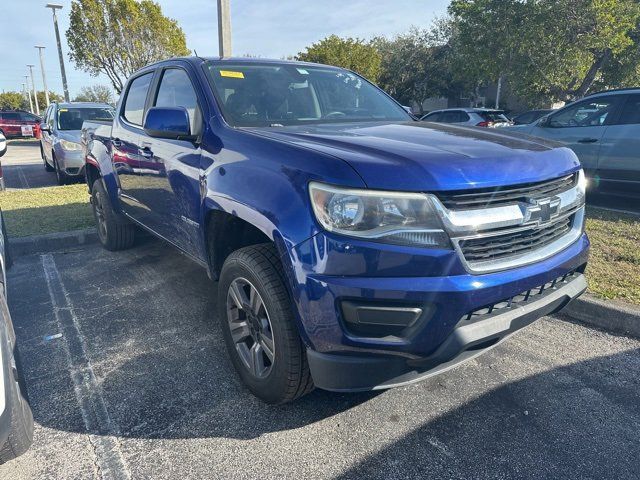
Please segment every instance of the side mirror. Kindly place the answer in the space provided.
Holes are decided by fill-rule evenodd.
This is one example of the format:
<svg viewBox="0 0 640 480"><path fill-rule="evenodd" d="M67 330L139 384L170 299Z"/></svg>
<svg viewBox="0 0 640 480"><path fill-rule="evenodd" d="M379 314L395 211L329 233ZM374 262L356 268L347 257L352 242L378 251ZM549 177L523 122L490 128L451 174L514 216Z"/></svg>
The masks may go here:
<svg viewBox="0 0 640 480"><path fill-rule="evenodd" d="M538 121L537 126L543 128L547 128L551 126L551 123L550 116L544 116Z"/></svg>
<svg viewBox="0 0 640 480"><path fill-rule="evenodd" d="M0 157L4 156L7 151L7 142L5 137L0 133ZM1 174L1 168L0 170L0 176Z"/></svg>
<svg viewBox="0 0 640 480"><path fill-rule="evenodd" d="M51 131L47 123L43 122L42 121L39 125L41 132L44 132L51 133Z"/></svg>
<svg viewBox="0 0 640 480"><path fill-rule="evenodd" d="M172 139L194 141L197 136L191 135L190 122L188 112L184 107L153 107L148 110L143 127L145 133L151 137L158 138Z"/></svg>

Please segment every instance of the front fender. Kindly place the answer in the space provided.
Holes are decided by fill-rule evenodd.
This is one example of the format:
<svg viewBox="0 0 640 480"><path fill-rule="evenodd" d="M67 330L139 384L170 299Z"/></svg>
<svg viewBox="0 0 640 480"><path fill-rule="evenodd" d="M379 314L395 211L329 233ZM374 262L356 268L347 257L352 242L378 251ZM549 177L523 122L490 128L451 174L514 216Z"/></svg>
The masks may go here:
<svg viewBox="0 0 640 480"><path fill-rule="evenodd" d="M105 188L109 195L111 203L115 211L121 211L120 202L118 196L118 185L117 176L113 168L112 156L111 133L111 126L101 126L94 130L86 132L86 142L84 155L85 167L90 165L98 170L100 176L103 180Z"/></svg>

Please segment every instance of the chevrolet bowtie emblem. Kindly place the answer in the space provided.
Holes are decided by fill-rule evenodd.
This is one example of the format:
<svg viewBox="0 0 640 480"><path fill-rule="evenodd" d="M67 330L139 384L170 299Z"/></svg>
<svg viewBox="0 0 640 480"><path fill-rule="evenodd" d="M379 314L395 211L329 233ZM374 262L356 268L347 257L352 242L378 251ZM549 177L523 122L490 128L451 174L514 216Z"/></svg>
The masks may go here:
<svg viewBox="0 0 640 480"><path fill-rule="evenodd" d="M536 200L532 199L531 204L526 206L523 223L525 224L535 222L539 224L547 223L553 218L558 215L560 204L560 198L556 197L552 197L550 198Z"/></svg>

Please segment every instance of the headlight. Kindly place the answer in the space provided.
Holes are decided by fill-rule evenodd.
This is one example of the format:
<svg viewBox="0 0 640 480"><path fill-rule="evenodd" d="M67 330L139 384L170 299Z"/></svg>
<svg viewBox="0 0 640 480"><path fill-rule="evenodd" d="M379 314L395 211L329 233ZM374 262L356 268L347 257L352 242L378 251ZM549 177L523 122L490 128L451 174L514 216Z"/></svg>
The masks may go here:
<svg viewBox="0 0 640 480"><path fill-rule="evenodd" d="M429 195L415 193L391 192L355 189L345 189L313 182L309 185L311 201L316 218L323 228L328 231L350 236L383 242L435 248L450 248L450 242L434 209Z"/></svg>
<svg viewBox="0 0 640 480"><path fill-rule="evenodd" d="M82 148L81 144L74 142L69 141L62 139L60 139L60 143L63 149L69 151L77 151L82 149Z"/></svg>

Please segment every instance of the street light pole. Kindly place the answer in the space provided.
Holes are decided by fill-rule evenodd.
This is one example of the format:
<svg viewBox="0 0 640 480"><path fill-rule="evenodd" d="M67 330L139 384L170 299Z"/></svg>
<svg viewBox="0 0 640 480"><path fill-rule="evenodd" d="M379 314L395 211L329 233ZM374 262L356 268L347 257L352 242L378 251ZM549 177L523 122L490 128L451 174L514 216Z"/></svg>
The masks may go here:
<svg viewBox="0 0 640 480"><path fill-rule="evenodd" d="M54 28L56 37L59 59L61 73L63 85L64 94L65 102L70 102L69 96L63 56L60 37L57 19L56 10L64 8L62 5L50 3L46 5L46 8L51 8L53 15Z"/></svg>
<svg viewBox="0 0 640 480"><path fill-rule="evenodd" d="M230 57L232 54L231 21L230 16L230 0L217 0L218 10L218 26L219 48L219 53L220 57Z"/></svg>
<svg viewBox="0 0 640 480"><path fill-rule="evenodd" d="M43 54L43 50L46 48L43 46L35 46L35 48L39 50L39 55L42 77L44 87L46 103L47 107L50 105L50 101L48 88L47 85L45 72Z"/></svg>
<svg viewBox="0 0 640 480"><path fill-rule="evenodd" d="M30 89L29 84L29 76L27 75L25 75L26 85L26 89L29 101L30 108L30 112L33 113L33 106Z"/></svg>
<svg viewBox="0 0 640 480"><path fill-rule="evenodd" d="M40 116L39 106L37 96L37 92L34 79L33 70L34 65L30 64L31 65L27 65L30 71L31 80L33 91L36 110L36 115Z"/></svg>

